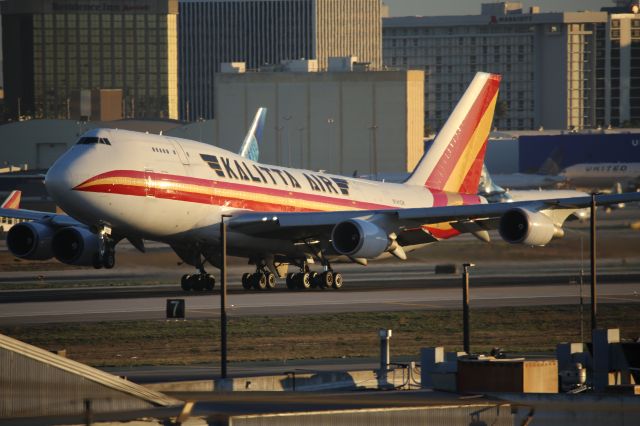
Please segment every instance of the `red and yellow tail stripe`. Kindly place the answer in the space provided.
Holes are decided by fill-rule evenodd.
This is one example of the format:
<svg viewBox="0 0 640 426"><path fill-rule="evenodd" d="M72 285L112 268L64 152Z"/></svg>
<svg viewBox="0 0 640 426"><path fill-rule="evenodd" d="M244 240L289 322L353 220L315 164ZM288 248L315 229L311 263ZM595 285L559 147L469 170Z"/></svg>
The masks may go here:
<svg viewBox="0 0 640 426"><path fill-rule="evenodd" d="M20 208L21 196L21 191L17 190L13 190L10 194L0 207L0 208L13 209L18 209Z"/></svg>
<svg viewBox="0 0 640 426"><path fill-rule="evenodd" d="M483 88L455 133L452 139L448 141L448 146L425 182L425 186L431 189L449 192L457 192L467 194L476 194L477 190L488 139L492 123L499 90L500 75L490 75L484 84Z"/></svg>

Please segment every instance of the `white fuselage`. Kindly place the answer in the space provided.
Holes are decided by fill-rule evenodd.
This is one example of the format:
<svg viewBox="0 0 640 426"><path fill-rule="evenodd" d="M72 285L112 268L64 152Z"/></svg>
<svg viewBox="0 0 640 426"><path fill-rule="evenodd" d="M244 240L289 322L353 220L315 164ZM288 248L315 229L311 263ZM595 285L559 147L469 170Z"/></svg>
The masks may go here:
<svg viewBox="0 0 640 426"><path fill-rule="evenodd" d="M574 165L566 168L561 173L567 180L571 186L579 188L596 189L609 189L619 183L632 189L636 189L640 183L640 163L584 163Z"/></svg>
<svg viewBox="0 0 640 426"><path fill-rule="evenodd" d="M354 210L375 210L446 205L475 204L485 202L481 197L447 193L434 194L425 187L367 181L317 172L266 165L254 162L217 147L187 140L120 130L96 129L83 135L109 143L76 144L50 168L45 181L48 191L65 212L89 226L107 226L123 235L166 242L172 244L188 241L216 243L222 214L240 214L245 211L288 212ZM229 248L266 245L273 250L280 243L271 239L263 241L254 237L249 241L242 235L229 235Z"/></svg>

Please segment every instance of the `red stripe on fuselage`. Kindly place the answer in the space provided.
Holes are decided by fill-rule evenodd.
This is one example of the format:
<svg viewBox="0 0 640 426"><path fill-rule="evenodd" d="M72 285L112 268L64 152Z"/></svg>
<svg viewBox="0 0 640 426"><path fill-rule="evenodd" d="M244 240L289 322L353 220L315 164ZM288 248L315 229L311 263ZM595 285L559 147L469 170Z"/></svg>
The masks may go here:
<svg viewBox="0 0 640 426"><path fill-rule="evenodd" d="M425 182L426 187L432 189L442 189L446 184L452 172L468 145L468 143L475 131L491 103L499 88L499 82L493 78L489 78L486 82L478 97L464 119L458 130L451 141L449 142L448 147L430 175ZM477 192L477 188L474 188L472 193Z"/></svg>
<svg viewBox="0 0 640 426"><path fill-rule="evenodd" d="M243 200L248 204L274 206L272 211L277 211L276 207L283 211L289 208L293 211L316 211L301 207L285 206L278 204L244 200L240 198L228 197L221 198L207 194L201 194L169 188L164 188L153 186L147 190L142 186L119 184L91 184L97 181L112 178L130 178L144 180L148 178L157 182L161 182L165 185L173 183L199 186L205 188L217 188L287 198L293 198L297 200L323 203L345 209L364 209L368 210L383 209L391 209L396 207L386 205L306 193L294 191L260 187L251 185L175 175L156 173L148 173L126 170L118 170L101 174L87 180L74 188L75 190L89 192L115 193L125 195L142 196L151 195L157 198L169 199L206 204L225 205L227 199ZM212 202L216 198L220 202Z"/></svg>

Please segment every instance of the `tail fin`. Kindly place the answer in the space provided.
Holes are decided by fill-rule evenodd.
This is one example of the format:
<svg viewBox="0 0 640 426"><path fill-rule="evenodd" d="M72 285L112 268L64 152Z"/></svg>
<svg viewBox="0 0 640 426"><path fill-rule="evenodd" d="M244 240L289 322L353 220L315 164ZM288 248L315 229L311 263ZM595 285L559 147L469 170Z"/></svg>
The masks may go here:
<svg viewBox="0 0 640 426"><path fill-rule="evenodd" d="M240 149L240 155L253 161L258 161L259 157L259 144L261 140L266 119L267 108L259 108Z"/></svg>
<svg viewBox="0 0 640 426"><path fill-rule="evenodd" d="M429 149L422 158L405 184L425 186L431 189L435 190L468 194L476 194L497 99L501 76L487 73L477 73L473 80Z"/></svg>
<svg viewBox="0 0 640 426"><path fill-rule="evenodd" d="M542 164L537 172L540 174L549 175L557 175L561 170L560 166L559 166L562 162L563 155L560 147L555 147L552 151L547 159Z"/></svg>
<svg viewBox="0 0 640 426"><path fill-rule="evenodd" d="M13 209L19 209L20 207L21 195L21 191L17 190L13 190L5 200L0 206L0 208Z"/></svg>
<svg viewBox="0 0 640 426"><path fill-rule="evenodd" d="M478 190L478 194L483 196L487 195L502 194L506 192L506 190L494 182L485 164L483 164L479 182Z"/></svg>

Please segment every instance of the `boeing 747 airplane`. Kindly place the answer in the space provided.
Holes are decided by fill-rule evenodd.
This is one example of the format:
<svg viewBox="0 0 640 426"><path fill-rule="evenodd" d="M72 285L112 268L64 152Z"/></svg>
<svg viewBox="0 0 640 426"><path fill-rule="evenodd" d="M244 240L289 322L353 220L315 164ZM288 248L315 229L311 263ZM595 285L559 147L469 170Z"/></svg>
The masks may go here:
<svg viewBox="0 0 640 426"><path fill-rule="evenodd" d="M1 208L0 215L32 220L14 226L7 235L7 247L18 258L37 260L53 258L68 264L112 268L115 264L115 245L125 238L143 252L145 239L168 243L183 261L197 268L197 273L181 277L183 290L213 289L215 281L204 269L207 263L220 268L220 221L228 223L227 250L230 255L247 258L256 268L243 276L243 287L261 290L276 287L276 276L285 277L289 289L342 287L342 275L332 267L338 257L362 264L388 255L404 260L412 250L468 232L486 241L490 229L498 229L502 238L510 243L542 246L563 235L563 223L571 213L590 204L590 197L582 197L489 204L476 193L499 88L500 76L478 72L430 148L404 183L386 183L263 164L214 146L171 137L110 129L91 129L49 169L45 179L47 190L67 215ZM640 193L598 196L598 204L613 204L640 200ZM321 264L321 271L312 271L312 264Z"/></svg>

